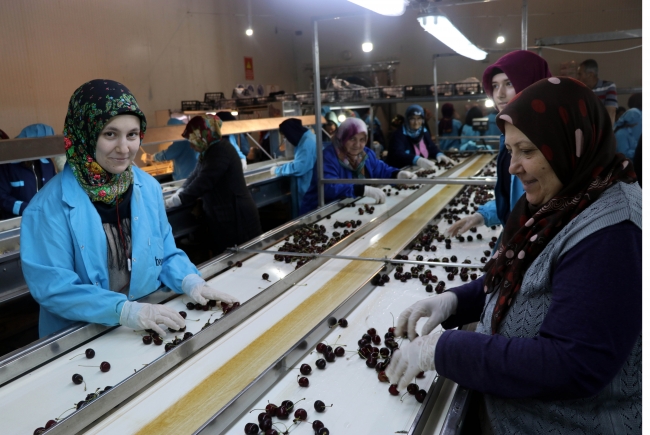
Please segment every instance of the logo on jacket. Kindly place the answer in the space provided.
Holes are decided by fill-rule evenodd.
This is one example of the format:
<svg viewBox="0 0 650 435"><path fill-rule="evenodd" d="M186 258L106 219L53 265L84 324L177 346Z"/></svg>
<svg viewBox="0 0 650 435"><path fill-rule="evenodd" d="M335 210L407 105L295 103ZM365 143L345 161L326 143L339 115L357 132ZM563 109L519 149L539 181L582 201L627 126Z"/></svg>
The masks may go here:
<svg viewBox="0 0 650 435"><path fill-rule="evenodd" d="M163 260L164 259L161 259L154 257L155 259L156 266L162 266Z"/></svg>

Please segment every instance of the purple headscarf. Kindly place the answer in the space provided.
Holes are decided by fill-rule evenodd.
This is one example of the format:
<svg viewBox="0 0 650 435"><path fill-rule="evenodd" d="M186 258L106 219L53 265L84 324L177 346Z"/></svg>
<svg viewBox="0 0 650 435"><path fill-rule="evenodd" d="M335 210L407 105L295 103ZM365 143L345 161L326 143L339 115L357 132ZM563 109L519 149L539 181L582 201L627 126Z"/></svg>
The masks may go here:
<svg viewBox="0 0 650 435"><path fill-rule="evenodd" d="M350 138L359 133L364 133L368 136L368 131L367 126L363 120L356 118L348 118L343 122L341 123L337 130L332 142L337 148L341 148Z"/></svg>
<svg viewBox="0 0 650 435"><path fill-rule="evenodd" d="M513 85L517 94L529 86L541 79L551 77L552 75L546 61L535 53L523 50L517 50L503 56L485 70L483 77L483 86L486 94L492 99L492 79L498 72L504 72Z"/></svg>

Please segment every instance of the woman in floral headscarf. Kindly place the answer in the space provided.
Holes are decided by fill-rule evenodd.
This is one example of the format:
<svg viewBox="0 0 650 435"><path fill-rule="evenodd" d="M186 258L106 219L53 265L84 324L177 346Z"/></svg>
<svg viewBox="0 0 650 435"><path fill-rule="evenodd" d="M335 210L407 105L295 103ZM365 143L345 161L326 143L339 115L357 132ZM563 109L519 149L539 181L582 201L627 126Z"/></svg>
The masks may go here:
<svg viewBox="0 0 650 435"><path fill-rule="evenodd" d="M162 305L133 302L153 292L163 284L175 292L187 294L202 305L209 299L232 303L237 300L208 286L185 254L176 247L165 212L159 183L132 164L146 129L146 120L134 97L124 85L115 81L98 79L84 84L75 91L70 100L63 133L67 163L63 170L41 189L24 211L21 226L21 257L24 276L33 297L41 305L39 327L40 336L53 333L80 321L112 326L120 324L133 329L153 329L161 335L166 335L158 324L178 329L184 326L184 319L175 311Z"/></svg>
<svg viewBox="0 0 650 435"><path fill-rule="evenodd" d="M505 226L502 242L486 267L486 275L473 282L416 303L399 316L396 335L407 333L411 341L394 354L386 375L403 387L421 370L436 370L440 375L481 393L483 433L514 434L641 434L641 327L642 323L641 214L641 194L632 163L616 151L616 142L608 113L593 92L577 80L563 76L539 80L514 97L497 117L497 125L505 134L505 146L511 156L509 171L521 181L526 191L514 207ZM430 334L441 322L444 329L478 321L476 332L456 330ZM421 317L430 317L416 339L416 324Z"/></svg>
<svg viewBox="0 0 650 435"><path fill-rule="evenodd" d="M260 235L262 231L258 211L244 178L242 165L237 152L227 138L223 138L221 132L222 122L219 117L212 115L203 115L192 118L188 123L183 135L190 143L194 150L200 153L198 165L179 190L171 197L166 200L166 207L175 207L193 202L199 198L203 199L203 209L207 218L210 235L212 256L221 254L226 248L241 244Z"/></svg>

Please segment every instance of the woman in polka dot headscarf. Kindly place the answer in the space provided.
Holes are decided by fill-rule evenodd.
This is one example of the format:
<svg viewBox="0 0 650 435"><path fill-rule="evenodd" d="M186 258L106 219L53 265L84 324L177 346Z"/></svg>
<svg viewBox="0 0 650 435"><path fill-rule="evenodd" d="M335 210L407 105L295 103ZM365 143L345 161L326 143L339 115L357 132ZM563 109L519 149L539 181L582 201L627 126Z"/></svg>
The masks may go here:
<svg viewBox="0 0 650 435"><path fill-rule="evenodd" d="M505 226L502 242L486 267L487 273L476 281L414 304L399 317L396 336L407 330L413 341L395 353L386 375L401 387L420 371L436 369L440 375L482 393L484 433L516 434L581 433L641 433L641 193L632 164L617 149L608 114L591 90L572 78L560 77L541 80L517 95L497 117L499 128L505 132L505 144L512 157L509 170L524 184L525 195L517 202ZM443 320L442 327L450 328L477 321L476 333L460 331L429 334ZM429 317L420 337L415 338L415 325L420 317Z"/></svg>

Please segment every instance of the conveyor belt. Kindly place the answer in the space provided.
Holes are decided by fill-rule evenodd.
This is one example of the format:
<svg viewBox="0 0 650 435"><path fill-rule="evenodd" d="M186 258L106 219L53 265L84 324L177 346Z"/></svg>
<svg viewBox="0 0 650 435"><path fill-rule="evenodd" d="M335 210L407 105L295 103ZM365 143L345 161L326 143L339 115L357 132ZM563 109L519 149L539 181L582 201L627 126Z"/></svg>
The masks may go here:
<svg viewBox="0 0 650 435"><path fill-rule="evenodd" d="M365 262L351 263L342 268L338 267L328 272L328 266L323 267L305 279L305 283L315 280L321 284L318 289L309 289L312 293L307 297L308 286L304 287L300 284L278 297L261 312L246 316L241 324L218 341L212 344L190 359L171 375L165 376L162 381L140 395L131 403L99 423L93 431L100 432L105 429L112 433L125 433L116 428L124 423L130 431L138 427L144 427L144 434L150 429L158 433L158 425L173 420L174 429L167 433L185 433L184 429L199 427L212 417L219 408L241 392L254 379L268 368L269 364L282 359L288 348L296 345L296 340L321 324L330 312L334 311L361 287L365 285L369 279L378 269L377 264ZM421 195L402 211L397 213L369 233L359 240L360 246L368 246L358 254L365 255L386 255L387 247L392 254L396 254L431 217L462 187L458 186L438 186L429 190L438 192L433 198L429 195ZM258 264L262 256L256 256L245 262L245 266L242 270L234 269L218 276L214 283L227 290L241 292L237 294L245 301L253 296L259 286L264 283L259 276L266 269L271 275L271 280L293 277L301 269L291 274L292 265L273 263L272 269L263 268L263 264L269 264L268 258ZM105 341L109 344L108 350L113 346L117 346L114 351L102 353L115 360L116 373L120 370L121 354L127 353L124 359L130 364L127 372L139 365L134 359L143 359L150 364L152 351L154 355L162 350L144 346L137 341L133 344L133 332L120 327L109 334L93 341L93 346L99 347ZM11 406L5 399L20 391L25 391L18 396L36 394L43 380L59 371L66 372L71 369L65 358L59 358L46 366L45 374L41 368L29 376L33 379L21 378L0 389L0 404ZM240 350L228 361L223 359L223 351L217 350L216 355L221 354L223 366L205 380L199 379L198 390L188 389L182 378L189 367L197 367L203 363L215 368L215 363L207 360L214 357L210 349L218 349L225 346L231 352L239 346ZM252 333L251 324L274 308L284 311L281 316L271 316L271 322L261 335L254 334L257 340L270 341L278 344L260 356L259 352L263 347L248 344L242 347L240 343L232 343L233 338ZM68 376L60 375L62 379L61 389L54 388L53 394L77 398L69 400L81 400L79 393L71 383ZM205 333L198 335L178 349L153 362L168 360L187 350L181 359L186 359L191 353L189 345ZM99 400L74 415L80 416L94 407L96 411L102 400L109 405L104 412L111 408L112 390ZM169 388L176 392L170 407L160 403L165 395L160 392ZM387 213L391 206L403 199L392 197L393 203L385 206L377 206L379 215L371 218L378 221L383 212ZM184 383L187 396L185 400L178 401L183 390L170 386L174 381ZM287 310L283 303L293 297L299 298L293 310ZM247 367L243 375L229 369L238 361L243 362L237 368ZM203 411L188 408L182 403L193 403L197 401ZM66 421L54 428L53 433L65 433ZM43 414L49 416L43 422L35 424L44 424L47 419L55 417L52 409L45 409ZM179 309L183 303L180 298L170 302L171 306ZM187 415L188 411L194 417L179 419L169 417L176 414ZM330 279L324 280L322 274L335 273ZM354 209L343 209L339 213L352 213ZM218 323L224 322L228 317L238 315L237 310ZM201 325L208 313L195 313L202 316ZM252 274L241 273L250 266ZM205 377L206 370L195 370L201 373L200 377ZM142 413L142 406L154 409ZM216 433L208 427L205 433ZM109 377L102 375L104 380L109 383ZM394 225L390 231L382 228ZM239 310L243 310L249 304L244 304ZM206 400L197 400L204 394ZM215 388L208 388L211 383L215 384ZM117 337L118 343L110 345ZM272 287L283 282L278 280ZM163 411L165 415L156 418ZM235 260L236 256L230 256L231 260ZM137 421L131 420L135 414ZM37 426L31 423L32 430ZM414 195L413 191L404 193ZM190 312L189 318L196 312ZM210 332L215 326L205 331ZM121 376L125 373L122 367ZM31 414L30 421L35 417ZM336 260L327 264L341 261Z"/></svg>

